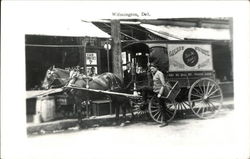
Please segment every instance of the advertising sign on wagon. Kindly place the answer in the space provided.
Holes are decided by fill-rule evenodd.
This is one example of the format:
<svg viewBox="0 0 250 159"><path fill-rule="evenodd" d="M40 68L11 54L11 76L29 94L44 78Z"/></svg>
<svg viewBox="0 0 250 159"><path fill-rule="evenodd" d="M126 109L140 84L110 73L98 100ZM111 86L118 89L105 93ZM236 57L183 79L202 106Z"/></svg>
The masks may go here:
<svg viewBox="0 0 250 159"><path fill-rule="evenodd" d="M169 66L169 70L170 72L181 71L204 71L213 70L212 56L211 45L205 44L169 44L168 47Z"/></svg>

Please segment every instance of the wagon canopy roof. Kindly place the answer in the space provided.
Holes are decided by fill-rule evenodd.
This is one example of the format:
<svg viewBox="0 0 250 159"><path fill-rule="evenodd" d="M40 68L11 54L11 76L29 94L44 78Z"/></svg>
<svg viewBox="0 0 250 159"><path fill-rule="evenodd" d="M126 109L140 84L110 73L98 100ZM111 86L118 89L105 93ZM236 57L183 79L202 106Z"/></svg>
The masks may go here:
<svg viewBox="0 0 250 159"><path fill-rule="evenodd" d="M142 24L140 24L140 26L157 35L163 38L170 40L175 40L194 39L198 39L225 40L230 40L230 30L228 29L221 29L209 28L189 27L182 27L176 26L162 25Z"/></svg>
<svg viewBox="0 0 250 159"><path fill-rule="evenodd" d="M81 37L91 37L106 38L110 38L110 35L106 33L91 23L82 21L79 19L66 20L64 19L60 20L60 19L47 18L49 19L34 19L30 25L25 28L25 32L26 34L35 35L42 35L61 36Z"/></svg>

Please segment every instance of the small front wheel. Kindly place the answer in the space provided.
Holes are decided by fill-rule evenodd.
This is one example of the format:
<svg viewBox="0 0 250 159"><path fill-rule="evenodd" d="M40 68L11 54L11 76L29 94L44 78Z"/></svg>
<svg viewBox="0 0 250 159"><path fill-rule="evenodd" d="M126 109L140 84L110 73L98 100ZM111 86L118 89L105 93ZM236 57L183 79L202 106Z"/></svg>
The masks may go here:
<svg viewBox="0 0 250 159"><path fill-rule="evenodd" d="M138 99L136 100L130 100L130 104L132 108L133 113L138 117L141 117L148 113L147 104L145 108L144 106L144 101L142 99Z"/></svg>
<svg viewBox="0 0 250 159"><path fill-rule="evenodd" d="M166 116L166 121L170 122L174 117L177 111L175 103L171 103L167 101L169 100L165 100L164 105L161 105L160 103L160 99L159 99L155 96L153 97L152 97L149 103L149 113L152 119L158 123L162 123L164 122L163 117L164 112Z"/></svg>

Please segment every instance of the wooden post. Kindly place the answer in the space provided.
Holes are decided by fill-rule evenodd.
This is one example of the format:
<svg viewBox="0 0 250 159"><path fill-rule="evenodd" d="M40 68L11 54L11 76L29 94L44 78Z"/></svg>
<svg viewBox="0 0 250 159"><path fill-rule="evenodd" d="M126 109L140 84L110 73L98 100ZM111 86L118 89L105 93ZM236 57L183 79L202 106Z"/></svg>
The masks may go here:
<svg viewBox="0 0 250 159"><path fill-rule="evenodd" d="M86 69L86 50L88 39L87 41L85 36L84 38L79 38L78 43L78 44L83 46L79 47L79 61L78 65L81 67L84 67L85 74L87 70Z"/></svg>
<svg viewBox="0 0 250 159"><path fill-rule="evenodd" d="M121 46L120 25L120 21L118 20L111 20L111 28L112 44L112 59L113 73L117 75L122 81L123 83L123 78L122 63L121 50Z"/></svg>
<svg viewBox="0 0 250 159"><path fill-rule="evenodd" d="M234 65L233 60L234 62L233 57L233 18L231 18L229 19L230 31L230 45L229 43L230 47L229 45L231 56L231 65L232 63L231 67L232 71L231 69L231 75L233 81L234 79L233 73L234 75L233 70L234 66L233 68Z"/></svg>
<svg viewBox="0 0 250 159"><path fill-rule="evenodd" d="M84 57L85 47L83 46L81 47L79 47L79 61L78 65L82 67L83 65L84 67ZM83 39L82 38L78 38L77 40L77 44L82 45L84 45Z"/></svg>
<svg viewBox="0 0 250 159"><path fill-rule="evenodd" d="M108 39L105 43L107 52L107 62L108 72L110 72L110 66L109 53L110 46L108 45L110 45Z"/></svg>
<svg viewBox="0 0 250 159"><path fill-rule="evenodd" d="M84 68L84 74L87 74L87 63L86 65L87 60L86 57L86 53L87 41L84 39L83 43L84 47L83 57L82 57Z"/></svg>

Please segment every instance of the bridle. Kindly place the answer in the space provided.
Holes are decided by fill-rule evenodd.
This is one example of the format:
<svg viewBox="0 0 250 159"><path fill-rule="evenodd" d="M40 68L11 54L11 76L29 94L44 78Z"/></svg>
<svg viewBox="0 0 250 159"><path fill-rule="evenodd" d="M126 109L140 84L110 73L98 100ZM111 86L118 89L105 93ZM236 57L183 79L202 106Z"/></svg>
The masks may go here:
<svg viewBox="0 0 250 159"><path fill-rule="evenodd" d="M59 75L55 72L57 71L52 70L49 72L47 72L47 76L48 88L52 87L50 86L56 81L54 80L58 80L60 83L61 84L53 85L53 87L58 87L63 86L62 81L65 81L66 85L70 80L70 78L65 78L59 77ZM49 73L49 76L52 76L50 77L48 77L48 76ZM48 80L49 79L51 80Z"/></svg>

